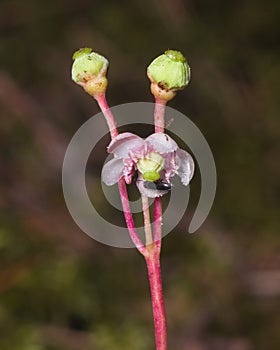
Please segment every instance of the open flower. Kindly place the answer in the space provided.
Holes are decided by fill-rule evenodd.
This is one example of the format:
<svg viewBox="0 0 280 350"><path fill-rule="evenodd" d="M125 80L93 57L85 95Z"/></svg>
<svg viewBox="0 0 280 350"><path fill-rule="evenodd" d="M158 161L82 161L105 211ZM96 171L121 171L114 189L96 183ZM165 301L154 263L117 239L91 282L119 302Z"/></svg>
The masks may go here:
<svg viewBox="0 0 280 350"><path fill-rule="evenodd" d="M108 153L114 154L114 158L104 165L102 171L102 181L109 186L116 184L123 176L127 184L130 184L135 173L138 172L137 184L138 188L142 195L153 198L161 196L167 193L171 189L170 178L176 174L181 177L181 181L186 187L189 183L194 173L194 162L189 153L179 148L176 142L168 135L164 133L155 133L144 139L132 133L126 132L119 135L112 140L108 147Z"/></svg>

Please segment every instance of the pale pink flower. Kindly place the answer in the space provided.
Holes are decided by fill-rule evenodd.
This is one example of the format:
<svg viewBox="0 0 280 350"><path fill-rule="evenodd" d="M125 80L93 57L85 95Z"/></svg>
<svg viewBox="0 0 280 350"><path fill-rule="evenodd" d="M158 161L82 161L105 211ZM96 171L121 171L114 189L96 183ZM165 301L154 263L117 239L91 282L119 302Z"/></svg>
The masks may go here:
<svg viewBox="0 0 280 350"><path fill-rule="evenodd" d="M116 184L123 176L126 183L130 184L136 172L138 173L137 184L138 188L142 195L153 198L160 196L168 192L171 187L170 178L177 174L181 179L182 184L186 186L188 185L194 173L194 161L188 152L179 148L176 142L168 135L164 133L155 133L144 139L132 133L126 132L115 137L108 146L108 153L114 154L114 158L106 163L103 167L102 172L102 181L109 186ZM158 176L155 182L149 175Z"/></svg>

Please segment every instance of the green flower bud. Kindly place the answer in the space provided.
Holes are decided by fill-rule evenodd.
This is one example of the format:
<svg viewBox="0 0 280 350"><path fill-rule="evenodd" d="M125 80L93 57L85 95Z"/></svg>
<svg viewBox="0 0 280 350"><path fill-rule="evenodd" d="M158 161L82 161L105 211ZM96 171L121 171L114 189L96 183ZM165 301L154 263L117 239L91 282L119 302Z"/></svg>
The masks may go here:
<svg viewBox="0 0 280 350"><path fill-rule="evenodd" d="M138 170L142 175L144 179L144 180L151 181L155 181L160 179L160 175L159 172L163 169L164 165L164 159L160 154L153 152L152 152L146 158L142 159L141 159L137 162L137 166Z"/></svg>
<svg viewBox="0 0 280 350"><path fill-rule="evenodd" d="M157 84L160 88L166 91L170 90L175 91L182 89L189 83L190 77L190 68L181 52L173 50L168 50L162 55L156 58L148 67L147 72L149 78L153 84Z"/></svg>
<svg viewBox="0 0 280 350"><path fill-rule="evenodd" d="M89 48L82 48L74 53L73 58L74 62L72 66L72 80L78 84L82 84L97 77L104 76L106 75L107 69L109 64L108 60L104 57L94 52Z"/></svg>

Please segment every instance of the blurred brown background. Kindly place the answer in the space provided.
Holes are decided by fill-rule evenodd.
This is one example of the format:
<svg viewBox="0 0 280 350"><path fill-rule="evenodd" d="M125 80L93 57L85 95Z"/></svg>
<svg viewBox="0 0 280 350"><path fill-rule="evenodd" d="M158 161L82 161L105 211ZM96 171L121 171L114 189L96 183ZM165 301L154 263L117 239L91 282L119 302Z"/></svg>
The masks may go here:
<svg viewBox="0 0 280 350"><path fill-rule="evenodd" d="M83 1L1 0L0 5L0 109L1 117L0 132L1 172L0 193L1 222L0 233L0 350L65 350L88 349L105 350L134 349L154 349L152 316L144 261L136 250L111 248L89 238L73 222L65 206L61 186L61 166L65 150L73 134L98 108L93 100L70 81L71 54L80 47L88 46L110 59L108 101L111 106L126 102L152 101L145 69L152 59L168 48L181 50L186 56L192 69L192 82L170 105L190 117L205 135L214 153L218 174L217 196L209 218L195 235L186 235L183 230L196 205L200 189L198 175L191 186L192 201L185 218L163 241L162 265L169 334L170 349L197 350L280 350L280 307L279 178L280 173L279 160L280 113L279 94L279 31L280 1L242 0L227 2L220 0L206 1L184 0ZM98 200L110 216L110 208L103 197ZM99 169L92 173L92 181L99 181ZM98 160L100 167L104 159L100 156Z"/></svg>

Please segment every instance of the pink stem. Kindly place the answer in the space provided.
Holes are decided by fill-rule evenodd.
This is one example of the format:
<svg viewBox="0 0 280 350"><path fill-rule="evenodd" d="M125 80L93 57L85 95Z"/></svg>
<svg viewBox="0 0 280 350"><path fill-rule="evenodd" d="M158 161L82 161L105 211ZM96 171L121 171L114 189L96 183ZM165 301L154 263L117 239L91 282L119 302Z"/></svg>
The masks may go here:
<svg viewBox="0 0 280 350"><path fill-rule="evenodd" d="M161 249L162 231L162 204L161 199L160 197L156 197L154 201L154 242L159 253Z"/></svg>
<svg viewBox="0 0 280 350"><path fill-rule="evenodd" d="M101 110L103 113L105 118L108 125L112 140L113 139L118 135L118 132L115 119L107 103L105 93L103 93L103 94L95 96L95 98L97 101Z"/></svg>
<svg viewBox="0 0 280 350"><path fill-rule="evenodd" d="M162 229L162 202L160 197L156 197L154 201L154 241L156 244L157 249L159 250L161 249ZM155 128L155 132L164 132L165 120L164 116L165 114L166 101L164 101L156 97L155 98L154 120Z"/></svg>
<svg viewBox="0 0 280 350"><path fill-rule="evenodd" d="M118 183L121 200L124 214L128 230L131 238L133 242L139 251L144 255L146 252L146 248L140 239L136 231L132 215L131 213L129 201L127 192L125 180L121 178Z"/></svg>
<svg viewBox="0 0 280 350"><path fill-rule="evenodd" d="M150 286L153 312L155 332L156 346L156 350L167 350L167 341L166 322L164 304L163 297L161 276L160 261L160 255L158 251L152 250L151 255L145 256L147 266Z"/></svg>
<svg viewBox="0 0 280 350"><path fill-rule="evenodd" d="M161 198L156 198L154 203L154 245L144 246L136 231L132 215L130 209L129 201L125 182L123 178L118 181L120 195L127 227L131 238L133 242L138 249L144 256L146 261L148 272L151 293L154 322L156 345L156 350L167 350L167 342L166 321L163 297L160 264L161 231L162 217L162 213ZM97 97L96 99L104 115L108 125L112 139L116 137L118 133L115 120L107 104L105 94L104 94ZM155 132L164 132L164 119L165 103L161 103L161 101L156 101L155 116Z"/></svg>
<svg viewBox="0 0 280 350"><path fill-rule="evenodd" d="M136 230L133 218L131 213L129 201L125 182L123 178L121 178L118 183L119 190L125 219L130 236L133 242L139 251L144 255L146 252L146 247L144 246L137 233ZM116 122L114 117L107 103L105 93L100 95L95 96L95 98L98 103L100 108L103 113L109 128L112 140L118 135L118 133Z"/></svg>
<svg viewBox="0 0 280 350"><path fill-rule="evenodd" d="M148 246L152 244L153 242L153 238L151 226L150 214L148 197L142 196L141 195L142 201L142 206L144 221L144 227L146 242L146 246Z"/></svg>
<svg viewBox="0 0 280 350"><path fill-rule="evenodd" d="M155 98L156 105L155 103L154 117L155 131L156 132L164 132L165 123L164 120L164 116L166 104L166 101L164 101L156 97Z"/></svg>
<svg viewBox="0 0 280 350"><path fill-rule="evenodd" d="M156 197L154 201L154 241L155 247L153 252L146 259L148 270L152 301L156 343L156 350L167 350L167 339L166 318L163 297L160 264L160 255L162 236L162 204L161 197ZM165 125L164 118L166 102L159 99L155 98L154 122L155 126L155 132L164 132L164 127Z"/></svg>

